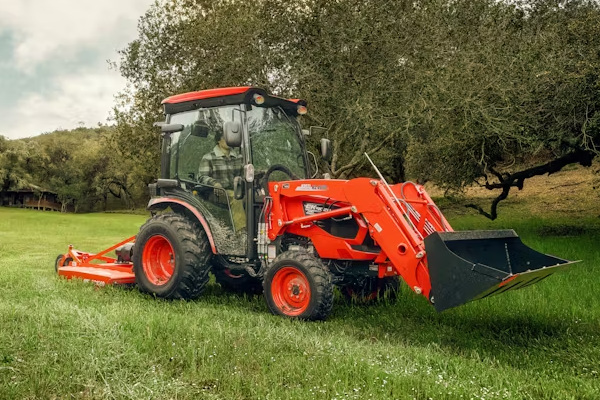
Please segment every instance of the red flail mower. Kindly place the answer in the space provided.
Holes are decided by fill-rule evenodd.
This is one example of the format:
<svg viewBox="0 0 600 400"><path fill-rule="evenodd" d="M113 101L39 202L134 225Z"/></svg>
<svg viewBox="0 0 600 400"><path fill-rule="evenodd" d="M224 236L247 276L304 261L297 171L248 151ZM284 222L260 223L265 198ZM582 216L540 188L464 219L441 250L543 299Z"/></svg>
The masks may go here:
<svg viewBox="0 0 600 400"><path fill-rule="evenodd" d="M346 296L364 300L378 297L388 290L397 290L400 277L416 293L422 295L439 311L489 296L536 283L573 262L537 252L523 244L513 230L455 232L422 186L410 182L388 185L374 165L380 179L362 178L347 180L317 179L316 156L305 149L305 139L310 132L301 130L296 117L307 112L304 100L279 98L253 87L233 87L188 93L167 98L163 102L167 121L158 124L162 132L161 178L149 186L151 197L148 208L152 216L140 229L138 234L95 255L72 248L56 259L56 270L60 276L81 278L103 284L135 284L144 292L168 299L193 299L200 296L212 272L220 285L228 290L253 294L263 292L269 308L273 313L289 317L313 320L326 318L332 310L334 285ZM321 138L321 155L326 161L330 156L330 142ZM115 250L116 257L106 256Z"/></svg>

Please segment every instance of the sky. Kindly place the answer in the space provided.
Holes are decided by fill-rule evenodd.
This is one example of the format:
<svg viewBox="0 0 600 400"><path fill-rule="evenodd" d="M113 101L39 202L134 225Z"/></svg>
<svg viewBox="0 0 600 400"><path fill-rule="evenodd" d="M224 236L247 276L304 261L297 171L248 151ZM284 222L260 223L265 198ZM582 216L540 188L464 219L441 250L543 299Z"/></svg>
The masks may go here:
<svg viewBox="0 0 600 400"><path fill-rule="evenodd" d="M110 69L108 61L119 61L118 51L137 37L137 21L155 0L0 0L0 135L13 139L34 136L59 129L72 129L80 126L93 127L100 123L107 123L116 94L125 87L125 81L117 71Z"/></svg>

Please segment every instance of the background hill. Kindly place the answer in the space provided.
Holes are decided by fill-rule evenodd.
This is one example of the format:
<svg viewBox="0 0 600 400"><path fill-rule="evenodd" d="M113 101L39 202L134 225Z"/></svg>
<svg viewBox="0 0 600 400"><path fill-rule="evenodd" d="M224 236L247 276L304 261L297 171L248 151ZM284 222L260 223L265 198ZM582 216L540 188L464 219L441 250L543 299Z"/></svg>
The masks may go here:
<svg viewBox="0 0 600 400"><path fill-rule="evenodd" d="M37 187L57 193L59 201L76 211L95 211L111 209L132 209L142 204L145 199L146 187L151 178L139 176L140 167L129 161L118 146L114 144L114 127L100 125L97 129L81 128L71 130L57 131L30 138L15 140L6 140L0 136L0 191L15 190Z"/></svg>

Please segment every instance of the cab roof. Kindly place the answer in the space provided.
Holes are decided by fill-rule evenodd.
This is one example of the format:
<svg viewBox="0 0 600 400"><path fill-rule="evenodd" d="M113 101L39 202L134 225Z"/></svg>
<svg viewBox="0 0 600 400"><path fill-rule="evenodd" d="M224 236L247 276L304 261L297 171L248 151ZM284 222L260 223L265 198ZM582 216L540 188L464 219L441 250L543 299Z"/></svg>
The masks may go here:
<svg viewBox="0 0 600 400"><path fill-rule="evenodd" d="M256 94L263 96L265 100L261 107L271 107L280 106L293 115L298 115L298 106L306 106L306 101L298 99L285 99L278 97L269 95L265 90L257 87L247 86L240 86L238 87L230 87L210 89L185 93L168 97L161 102L164 107L165 114L172 114L202 108L241 104L253 105L253 96Z"/></svg>

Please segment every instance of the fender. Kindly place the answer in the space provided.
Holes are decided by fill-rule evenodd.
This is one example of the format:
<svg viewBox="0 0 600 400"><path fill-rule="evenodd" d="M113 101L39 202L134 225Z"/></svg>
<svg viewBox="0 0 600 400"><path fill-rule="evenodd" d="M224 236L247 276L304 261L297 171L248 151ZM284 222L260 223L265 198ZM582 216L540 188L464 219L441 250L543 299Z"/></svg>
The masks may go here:
<svg viewBox="0 0 600 400"><path fill-rule="evenodd" d="M203 215L195 208L188 203L182 200L176 198L170 197L159 197L150 199L148 204L147 209L151 211L154 209L162 210L168 207L172 204L176 204L184 207L194 215L200 223L204 229L207 235L213 254L218 254L211 231L209 225Z"/></svg>

